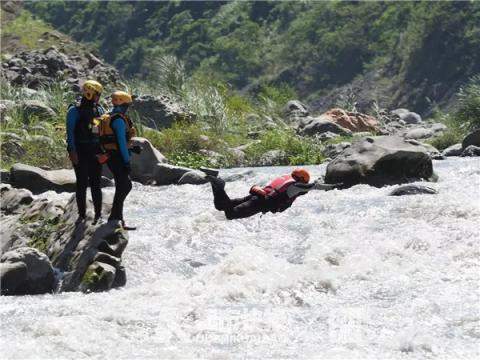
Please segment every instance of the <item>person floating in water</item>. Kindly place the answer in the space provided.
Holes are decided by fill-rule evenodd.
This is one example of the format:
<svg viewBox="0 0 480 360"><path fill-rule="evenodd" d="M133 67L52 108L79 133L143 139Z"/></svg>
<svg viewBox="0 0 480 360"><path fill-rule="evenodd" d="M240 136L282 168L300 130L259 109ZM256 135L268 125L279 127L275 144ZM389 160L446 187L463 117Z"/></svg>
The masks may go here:
<svg viewBox="0 0 480 360"><path fill-rule="evenodd" d="M271 181L263 188L257 185L252 186L249 195L241 198L231 199L225 191L225 181L218 176L218 171L211 169L202 168L211 184L214 198L214 205L216 209L225 213L226 218L230 220L250 217L258 213L262 213L273 212L271 213L283 212L291 206L297 197L305 194L314 188L318 188L316 183L309 183L310 179L310 175L308 171L300 168L293 170L291 174L288 174L278 177ZM327 190L335 188L335 185L326 185L320 189Z"/></svg>

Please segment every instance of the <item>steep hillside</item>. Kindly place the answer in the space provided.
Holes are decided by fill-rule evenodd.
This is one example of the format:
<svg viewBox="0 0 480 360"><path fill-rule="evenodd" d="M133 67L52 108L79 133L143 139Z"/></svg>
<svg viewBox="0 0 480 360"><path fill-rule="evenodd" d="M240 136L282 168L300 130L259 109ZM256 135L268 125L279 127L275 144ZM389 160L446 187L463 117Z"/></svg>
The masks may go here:
<svg viewBox="0 0 480 360"><path fill-rule="evenodd" d="M156 72L156 58L172 53L184 62L188 71L205 75L233 84L235 88L257 93L266 85L292 88L303 99L308 98L315 109L324 110L342 99L353 95L361 106L368 107L375 101L384 107L404 106L425 114L437 104L444 107L450 104L453 95L468 78L480 71L480 2L375 2L357 3L323 2L208 2L92 2L88 3L57 1L26 4L34 13L78 40L94 43L105 58L127 74L148 78Z"/></svg>

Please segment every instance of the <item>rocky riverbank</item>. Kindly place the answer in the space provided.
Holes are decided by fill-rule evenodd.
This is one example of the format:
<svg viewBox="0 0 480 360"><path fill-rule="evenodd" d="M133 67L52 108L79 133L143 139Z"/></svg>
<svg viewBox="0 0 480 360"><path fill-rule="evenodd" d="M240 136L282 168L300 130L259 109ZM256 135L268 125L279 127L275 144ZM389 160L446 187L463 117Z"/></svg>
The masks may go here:
<svg viewBox="0 0 480 360"><path fill-rule="evenodd" d="M2 294L9 295L35 294L68 291L103 291L126 284L126 275L121 260L122 254L128 243L128 236L119 223L113 222L92 225L93 214L89 211L85 222L77 222L77 210L74 196L61 200L56 199L52 200L47 197L35 197L29 190L12 188L10 185L2 184L0 188L1 211L0 220L1 237L0 248L2 255L0 259L0 272L2 287ZM104 201L104 208L107 213L112 201L107 197Z"/></svg>

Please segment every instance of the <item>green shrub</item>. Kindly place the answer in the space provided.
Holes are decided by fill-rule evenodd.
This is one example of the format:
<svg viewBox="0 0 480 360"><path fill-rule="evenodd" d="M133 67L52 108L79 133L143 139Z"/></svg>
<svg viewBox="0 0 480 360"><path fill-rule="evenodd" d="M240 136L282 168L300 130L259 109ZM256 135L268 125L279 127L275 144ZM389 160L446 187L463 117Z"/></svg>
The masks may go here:
<svg viewBox="0 0 480 360"><path fill-rule="evenodd" d="M303 138L296 135L293 130L287 129L276 129L265 132L261 137L259 142L247 148L246 153L247 161L252 164L256 164L265 152L272 150L280 150L286 153L286 162L278 165L299 165L316 164L320 163L324 160L324 156L322 154L322 146L312 139L308 138Z"/></svg>
<svg viewBox="0 0 480 360"><path fill-rule="evenodd" d="M3 35L12 35L18 38L21 44L31 49L47 47L54 44L56 40L47 40L48 42L39 43L38 41L43 34L48 31L53 31L52 27L40 20L34 19L30 12L23 10L16 18L6 24L2 29Z"/></svg>
<svg viewBox="0 0 480 360"><path fill-rule="evenodd" d="M480 74L471 78L471 79L466 86L460 89L458 96L458 101L457 110L455 114L455 119L461 128L469 131L480 128Z"/></svg>

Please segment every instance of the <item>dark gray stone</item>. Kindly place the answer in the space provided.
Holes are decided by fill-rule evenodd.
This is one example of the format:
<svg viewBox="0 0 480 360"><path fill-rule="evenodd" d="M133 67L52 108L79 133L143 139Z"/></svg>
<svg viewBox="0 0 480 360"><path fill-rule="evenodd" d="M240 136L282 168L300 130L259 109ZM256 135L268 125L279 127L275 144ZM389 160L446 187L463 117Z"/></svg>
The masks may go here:
<svg viewBox="0 0 480 360"><path fill-rule="evenodd" d="M157 164L155 168L154 175L155 180L157 185L166 185L177 184L181 177L188 172L192 171L192 169L163 163L161 164Z"/></svg>
<svg viewBox="0 0 480 360"><path fill-rule="evenodd" d="M207 183L208 181L206 178L205 174L200 171L193 170L184 174L179 180L177 184L180 185L186 184L199 185Z"/></svg>
<svg viewBox="0 0 480 360"><path fill-rule="evenodd" d="M408 185L403 185L395 189L389 193L389 196L400 196L407 195L428 194L436 194L439 192L438 191L430 187L421 185L410 184Z"/></svg>
<svg viewBox="0 0 480 360"><path fill-rule="evenodd" d="M447 157L456 156L460 156L463 150L462 146L463 145L459 143L451 146L443 150L442 155Z"/></svg>
<svg viewBox="0 0 480 360"><path fill-rule="evenodd" d="M1 295L12 295L21 294L25 293L25 285L27 278L27 267L25 263L21 262L17 262L13 263L0 263L0 285Z"/></svg>
<svg viewBox="0 0 480 360"><path fill-rule="evenodd" d="M4 253L0 259L0 263L23 263L26 265L27 273L26 279L21 286L21 291L27 294L39 294L53 292L55 285L55 279L52 265L48 257L44 254L33 248L27 247L23 247Z"/></svg>
<svg viewBox="0 0 480 360"><path fill-rule="evenodd" d="M479 146L469 145L468 147L464 149L460 156L463 157L473 157L480 156L480 148Z"/></svg>
<svg viewBox="0 0 480 360"><path fill-rule="evenodd" d="M462 148L465 149L469 146L472 145L480 147L480 129L477 129L466 136L462 142Z"/></svg>

